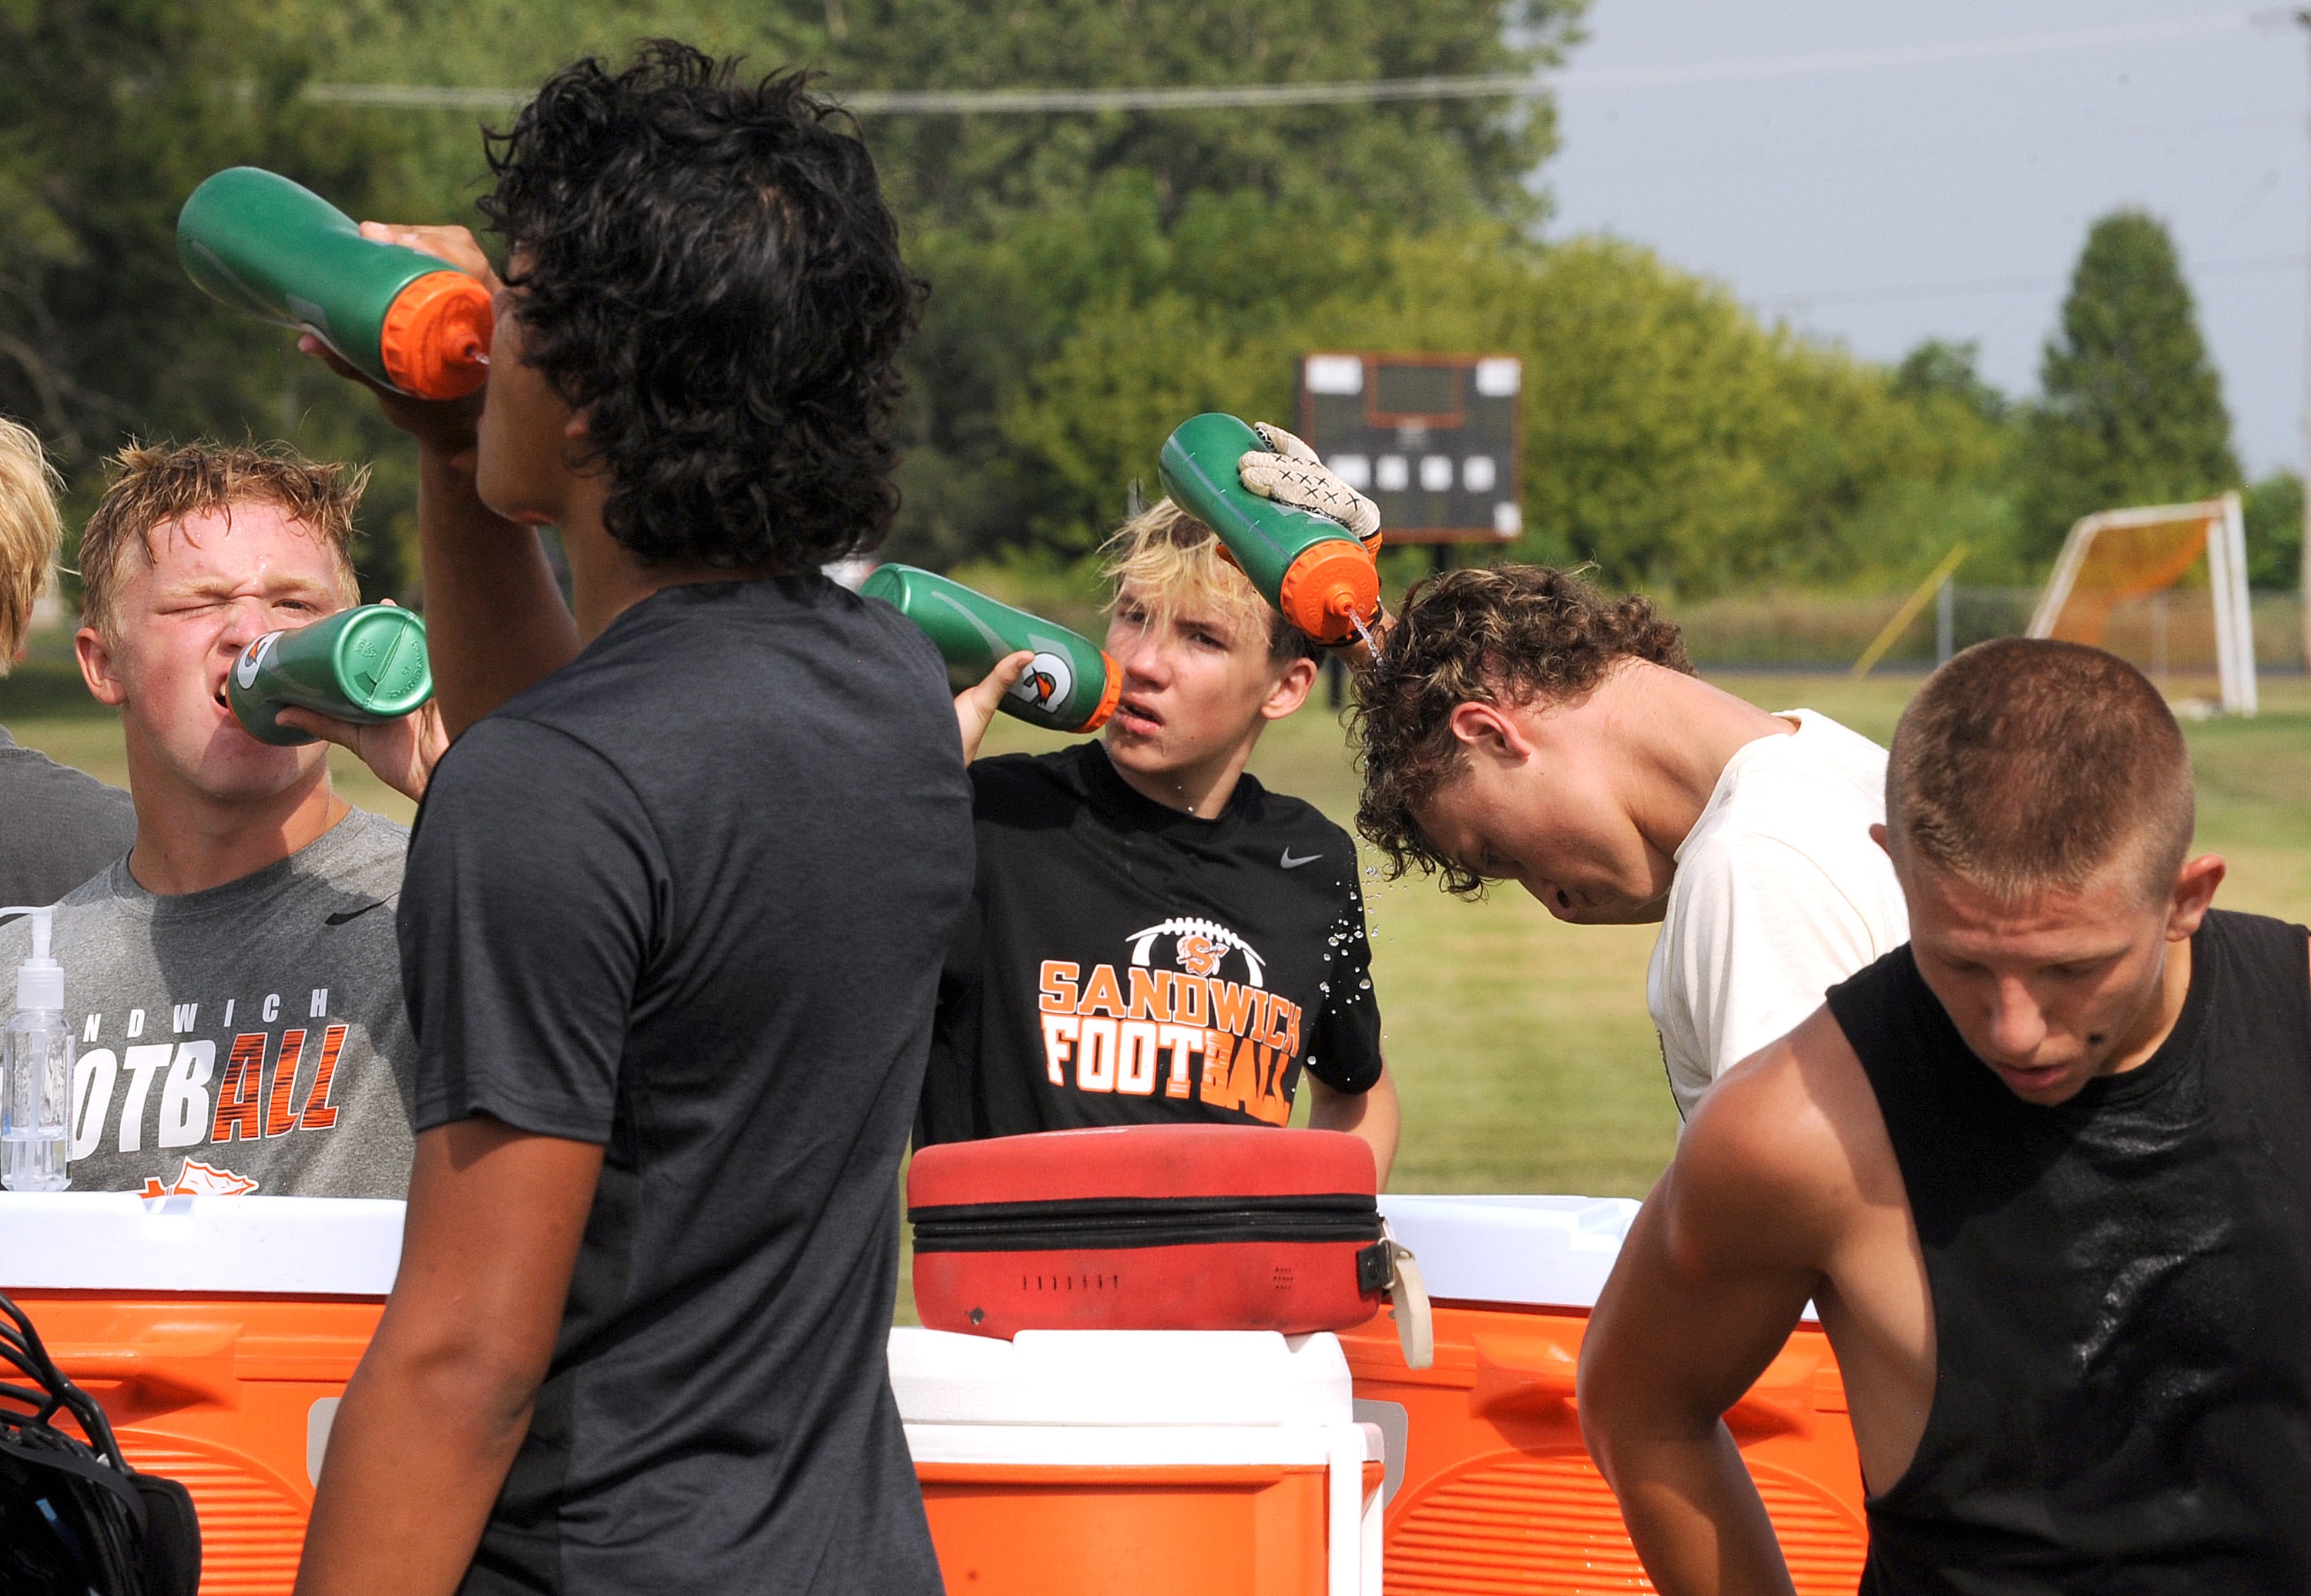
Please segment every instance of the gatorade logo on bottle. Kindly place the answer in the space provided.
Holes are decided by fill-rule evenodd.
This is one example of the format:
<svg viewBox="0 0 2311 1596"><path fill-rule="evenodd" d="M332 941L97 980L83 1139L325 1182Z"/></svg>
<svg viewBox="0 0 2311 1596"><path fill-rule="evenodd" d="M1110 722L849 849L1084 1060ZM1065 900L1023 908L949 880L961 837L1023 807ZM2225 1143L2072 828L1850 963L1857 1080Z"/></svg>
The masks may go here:
<svg viewBox="0 0 2311 1596"><path fill-rule="evenodd" d="M246 691L253 687L265 663L277 644L282 633L278 631L265 635L245 649L235 666L235 677L238 685Z"/></svg>
<svg viewBox="0 0 2311 1596"><path fill-rule="evenodd" d="M1009 692L1009 696L1017 698L1039 709L1048 709L1067 698L1074 688L1074 675L1068 661L1054 652L1037 652L1025 671Z"/></svg>

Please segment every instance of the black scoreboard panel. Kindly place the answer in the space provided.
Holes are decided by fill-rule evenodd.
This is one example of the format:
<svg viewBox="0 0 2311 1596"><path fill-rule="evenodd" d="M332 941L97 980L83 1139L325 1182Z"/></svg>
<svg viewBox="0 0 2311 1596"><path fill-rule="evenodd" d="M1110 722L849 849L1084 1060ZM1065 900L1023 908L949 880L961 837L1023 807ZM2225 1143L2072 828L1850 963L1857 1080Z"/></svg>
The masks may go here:
<svg viewBox="0 0 2311 1596"><path fill-rule="evenodd" d="M1521 359L1508 355L1338 353L1307 354L1301 359L1299 433L1339 475L1378 503L1386 540L1398 543L1509 542L1521 533Z"/></svg>

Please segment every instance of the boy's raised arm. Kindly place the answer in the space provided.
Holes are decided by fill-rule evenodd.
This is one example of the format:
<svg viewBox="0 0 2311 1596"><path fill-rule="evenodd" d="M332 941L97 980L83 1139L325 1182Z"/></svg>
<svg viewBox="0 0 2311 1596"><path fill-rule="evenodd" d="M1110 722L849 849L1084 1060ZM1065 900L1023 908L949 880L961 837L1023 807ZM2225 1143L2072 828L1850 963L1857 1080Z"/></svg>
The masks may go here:
<svg viewBox="0 0 2311 1596"><path fill-rule="evenodd" d="M299 347L372 390L387 420L417 440L420 461L418 510L429 649L444 728L453 739L473 722L569 661L579 650L575 622L562 597L536 530L491 512L475 492L475 469L482 393L450 401L423 401L377 386L307 334ZM496 294L502 290L473 235L463 227L414 227L364 222L363 235L432 253L483 281Z"/></svg>

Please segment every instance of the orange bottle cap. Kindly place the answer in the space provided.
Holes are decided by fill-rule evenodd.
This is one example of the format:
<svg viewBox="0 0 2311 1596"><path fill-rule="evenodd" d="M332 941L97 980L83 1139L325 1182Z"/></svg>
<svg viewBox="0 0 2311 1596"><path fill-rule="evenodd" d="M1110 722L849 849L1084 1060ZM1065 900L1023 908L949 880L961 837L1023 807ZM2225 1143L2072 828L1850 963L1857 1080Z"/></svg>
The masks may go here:
<svg viewBox="0 0 2311 1596"><path fill-rule="evenodd" d="M483 386L488 375L486 357L494 324L489 293L479 282L461 271L447 268L414 278L399 292L386 314L380 338L380 361L395 386L411 396L432 399L452 399L472 393Z"/></svg>
<svg viewBox="0 0 2311 1596"><path fill-rule="evenodd" d="M1355 637L1355 621L1374 615L1379 606L1379 576L1372 555L1354 538L1329 538L1310 546L1288 567L1278 589L1278 607L1289 623L1321 643L1339 644Z"/></svg>
<svg viewBox="0 0 2311 1596"><path fill-rule="evenodd" d="M1120 702L1121 682L1121 671L1116 662L1103 649L1101 656L1105 676L1102 699L1092 715L1080 726L1075 728L1075 735L1086 734L1097 729L1110 719Z"/></svg>

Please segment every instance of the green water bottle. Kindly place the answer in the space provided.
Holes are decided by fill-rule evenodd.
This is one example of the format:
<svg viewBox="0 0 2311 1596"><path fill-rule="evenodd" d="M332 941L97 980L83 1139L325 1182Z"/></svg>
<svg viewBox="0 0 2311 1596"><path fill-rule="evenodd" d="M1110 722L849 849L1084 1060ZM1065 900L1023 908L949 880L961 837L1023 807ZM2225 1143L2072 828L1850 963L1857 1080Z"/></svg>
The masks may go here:
<svg viewBox="0 0 2311 1596"><path fill-rule="evenodd" d="M957 691L983 679L999 660L1021 650L1033 650L1034 660L999 705L1004 711L1041 728L1085 734L1103 724L1115 709L1121 694L1121 671L1102 649L1074 632L997 601L936 573L903 564L880 565L861 583L860 593L892 603L929 637L948 664Z"/></svg>
<svg viewBox="0 0 2311 1596"><path fill-rule="evenodd" d="M351 722L376 723L397 719L415 711L433 694L423 621L413 612L392 606L371 605L349 609L310 625L266 634L245 647L228 674L225 689L228 705L240 726L257 740L283 746L316 742L314 735L277 722L277 711L294 705Z"/></svg>
<svg viewBox="0 0 2311 1596"><path fill-rule="evenodd" d="M1322 516L1267 499L1243 487L1237 464L1243 453L1268 449L1251 427L1234 415L1209 412L1182 423L1164 443L1159 458L1158 473L1173 501L1213 529L1225 549L1264 597L1295 626L1321 643L1338 645L1354 641L1380 614L1380 583L1373 553L1340 524Z"/></svg>
<svg viewBox="0 0 2311 1596"><path fill-rule="evenodd" d="M177 231L179 259L195 283L222 303L278 323L313 331L343 358L377 381L419 397L447 400L473 392L485 382L493 316L488 292L477 280L419 250L363 239L354 220L306 188L263 169L238 166L214 174L195 190L180 211Z"/></svg>

